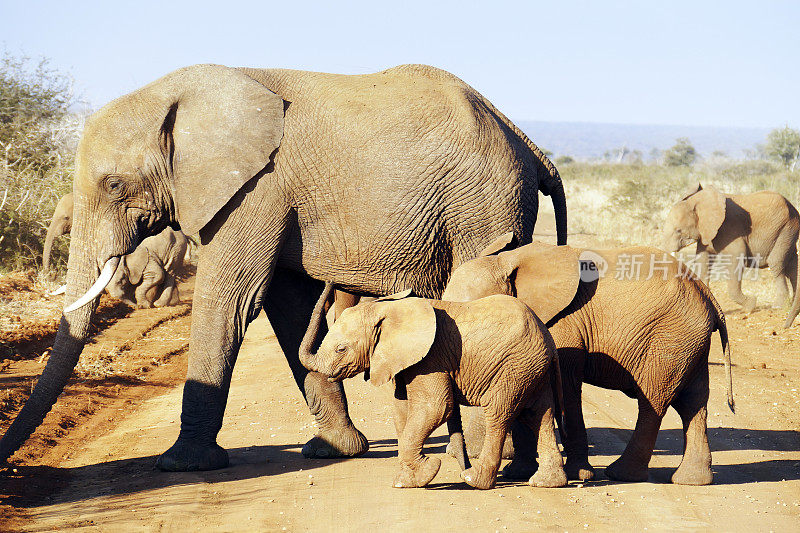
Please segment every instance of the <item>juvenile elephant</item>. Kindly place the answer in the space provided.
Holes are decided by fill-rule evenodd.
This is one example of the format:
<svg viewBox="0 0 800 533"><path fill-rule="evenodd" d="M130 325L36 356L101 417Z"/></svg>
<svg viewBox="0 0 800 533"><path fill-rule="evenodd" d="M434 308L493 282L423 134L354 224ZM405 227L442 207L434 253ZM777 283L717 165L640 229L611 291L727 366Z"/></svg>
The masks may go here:
<svg viewBox="0 0 800 533"><path fill-rule="evenodd" d="M517 417L537 435L540 467L528 482L533 486L556 487L565 485L567 481L554 432L553 386L560 386L550 362L557 366L555 346L544 325L524 304L512 297L494 296L467 303L444 302L411 297L407 291L344 310L323 340L316 355L310 351L319 330L321 303L317 307L300 351L301 362L309 369L330 376L330 380L339 381L366 371L365 378L378 387L392 380L395 387L395 421L401 467L393 486L400 488L426 486L440 469L441 459L421 455L424 442L436 428L447 420L457 403L483 407L486 423L483 450L474 464L460 475L471 487L490 489L495 483L503 444L511 421ZM323 298L332 289L329 283Z"/></svg>
<svg viewBox="0 0 800 533"><path fill-rule="evenodd" d="M789 327L800 309L800 299L797 292L798 270L797 242L800 231L800 217L796 208L780 194L769 191L760 191L749 194L733 195L724 194L712 186L704 188L699 184L670 209L664 228L665 249L673 253L695 242L699 271L702 278L708 282L711 266L715 260L722 263L730 297L749 312L756 307L756 297L743 295L741 288L742 271L744 267L762 268L769 267L775 277L776 298L774 303L775 307L782 307L787 297L787 277L794 292L792 309L784 327Z"/></svg>
<svg viewBox="0 0 800 533"><path fill-rule="evenodd" d="M122 257L118 266L106 289L110 295L123 301L134 307L145 308L169 306L178 304L180 299L175 277L182 270L188 247L188 240L181 232L167 228L157 235L146 238L133 252Z"/></svg>
<svg viewBox="0 0 800 533"><path fill-rule="evenodd" d="M163 470L208 470L228 465L228 453L217 444L234 364L248 324L264 309L320 431L303 449L306 457L354 457L368 450L368 440L352 425L341 386L305 369L298 360L298 348L326 278L352 293L386 295L409 287L425 297L439 297L452 269L475 255L497 236L510 231L529 241L537 218L539 192L552 196L560 244L566 242L566 202L559 172L541 150L483 96L453 74L425 65L404 65L373 74L343 75L280 69L231 68L218 65L196 65L178 70L105 106L88 120L78 147L73 188L75 204L64 313L48 364L27 402L0 442L0 462L7 460L38 426L66 384L88 337L98 296L110 280L123 255L133 252L136 244L169 226L200 237L204 252L198 261L186 384L183 391L180 435L156 463Z"/></svg>
<svg viewBox="0 0 800 533"><path fill-rule="evenodd" d="M685 445L682 463L672 477L673 483L699 485L712 483L711 458L706 432L706 406L709 395L708 358L712 332L719 331L725 358L729 407L734 410L728 338L724 315L707 286L694 276L688 268L664 252L654 248L638 247L593 251L534 243L514 249L513 235L508 234L486 249L488 254L465 263L454 271L442 298L447 300L468 301L494 294L513 294L526 304L546 323L556 343L564 384L566 470L569 478L587 480L595 476L588 459L588 441L581 408L581 383L622 391L638 401L639 409L635 430L622 456L606 468L607 477L618 480L646 481L649 463L662 418L670 405L675 408L683 421ZM512 430L515 458L504 474L510 477L522 476L533 462L523 431ZM469 443L473 430L467 422L464 435Z"/></svg>
<svg viewBox="0 0 800 533"><path fill-rule="evenodd" d="M53 277L53 273L50 272L50 260L53 242L58 237L70 233L72 225L73 209L74 205L73 194L71 192L64 195L58 202L55 209L46 235L43 252L42 267L43 274L48 277Z"/></svg>

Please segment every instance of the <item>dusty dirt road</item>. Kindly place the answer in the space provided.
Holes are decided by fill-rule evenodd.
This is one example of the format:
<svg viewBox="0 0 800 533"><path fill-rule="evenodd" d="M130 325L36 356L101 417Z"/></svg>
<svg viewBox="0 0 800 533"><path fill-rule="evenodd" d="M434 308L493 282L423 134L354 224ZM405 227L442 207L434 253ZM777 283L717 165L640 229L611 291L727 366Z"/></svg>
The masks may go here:
<svg viewBox="0 0 800 533"><path fill-rule="evenodd" d="M736 415L726 410L721 353L716 335L711 358L712 395L709 404L709 437L713 453L715 484L704 488L670 485L670 473L679 464L682 445L679 417L672 411L666 416L651 465L649 483L616 483L604 479L601 470L623 451L635 419L635 403L620 393L587 387L584 401L593 463L601 474L599 481L560 489L535 489L522 483L501 481L492 491L476 491L461 483L455 460L444 455L445 434L442 427L430 439L426 452L442 456L442 469L428 488L399 490L390 486L398 465L389 386L375 388L356 377L346 383L352 418L370 440L371 449L364 457L341 461L306 460L300 453L300 446L315 433L309 414L264 315L251 325L237 362L220 443L230 451L232 465L224 470L201 473L163 473L153 469L156 457L173 443L178 431L182 387L165 388L166 393L125 405L112 424L88 425L79 439L71 439L39 466L20 466L0 479L39 489L18 491L5 501L13 511L5 527L33 531L74 529L92 531L162 530L283 531L529 531L645 530L800 531L800 325L781 331L781 311L762 310L745 317L725 297L720 297L728 317L733 346ZM186 359L176 358L173 373L183 373Z"/></svg>

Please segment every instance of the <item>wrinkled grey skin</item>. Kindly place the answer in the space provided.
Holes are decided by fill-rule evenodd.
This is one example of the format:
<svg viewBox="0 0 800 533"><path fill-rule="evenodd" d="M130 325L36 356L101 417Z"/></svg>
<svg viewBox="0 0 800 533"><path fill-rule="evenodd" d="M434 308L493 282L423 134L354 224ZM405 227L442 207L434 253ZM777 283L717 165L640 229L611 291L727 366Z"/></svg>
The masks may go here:
<svg viewBox="0 0 800 533"><path fill-rule="evenodd" d="M285 70L235 69L213 64L183 68L105 106L88 120L76 158L75 206L65 302L69 304L100 294L94 283L142 240L170 226L190 235L199 233L204 252L198 261L187 372L179 438L156 463L162 470L203 470L226 467L229 455L216 442L225 409L232 370L248 324L264 309L318 426L319 434L302 448L307 457L359 456L369 448L366 439L350 422L342 386L304 368L298 361L298 347L324 284L317 279L329 279L350 293L381 295L409 287L425 297L440 296L452 268L475 256L489 241L509 231L529 241L537 216L539 191L552 196L560 242L566 241L566 209L563 187L557 170L538 148L479 93L448 72L421 65L407 65L374 74L353 76ZM63 388L87 340L97 299L64 314L48 364L32 395L0 443L0 461L7 459L41 422Z"/></svg>
<svg viewBox="0 0 800 533"><path fill-rule="evenodd" d="M58 237L70 233L72 225L73 207L73 193L67 193L58 202L55 209L47 232L43 251L42 268L42 273L47 277L53 279L54 273L50 272L50 260L53 242Z"/></svg>
<svg viewBox="0 0 800 533"><path fill-rule="evenodd" d="M727 283L728 295L749 313L756 307L756 297L743 294L741 287L743 267L764 268L769 267L775 278L776 297L773 306L781 308L788 296L787 279L794 293L791 310L784 325L788 329L800 310L800 296L797 291L798 281L798 263L797 244L800 231L800 217L796 208L780 194L770 191L758 191L750 194L726 195L710 185L704 188L699 184L685 194L682 200L673 205L668 214L664 228L665 249L673 253L696 242L697 267L703 280L708 282L712 265L718 260Z"/></svg>
<svg viewBox="0 0 800 533"><path fill-rule="evenodd" d="M328 332L316 353L311 351L321 323L321 304L332 288L329 283L316 308L300 350L300 361L309 369L330 376L329 380L340 381L363 372L372 385L380 386L391 381L395 389L395 422L398 438L400 469L392 485L397 488L424 487L434 478L440 468L441 460L421 454L423 444L433 431L449 418L458 404L480 406L485 413L485 436L483 449L475 462L460 474L471 487L486 489L494 487L504 440L511 421L517 418L530 427L539 440L533 451L538 451L540 467L528 482L536 487L559 487L566 484L567 479L555 437L553 387L559 388L560 382L556 377L558 366L555 346L544 324L519 300L502 294L464 303L446 302L410 297L408 291L346 309Z"/></svg>
<svg viewBox="0 0 800 533"><path fill-rule="evenodd" d="M146 308L176 305L180 302L175 276L182 271L188 247L188 241L182 232L167 228L157 235L146 238L132 253L123 256L106 290L111 296L117 298L134 307Z"/></svg>

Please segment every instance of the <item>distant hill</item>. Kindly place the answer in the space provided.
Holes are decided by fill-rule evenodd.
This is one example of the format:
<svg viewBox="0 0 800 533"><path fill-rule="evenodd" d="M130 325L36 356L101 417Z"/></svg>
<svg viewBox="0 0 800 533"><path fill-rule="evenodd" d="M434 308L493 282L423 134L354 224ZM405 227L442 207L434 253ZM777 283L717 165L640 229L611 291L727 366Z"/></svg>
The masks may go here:
<svg viewBox="0 0 800 533"><path fill-rule="evenodd" d="M651 150L656 148L662 151L672 146L678 137L687 137L701 155L708 156L717 150L725 152L729 157L740 158L745 157L745 150L753 150L756 144L763 144L770 129L766 128L697 127L693 126L658 125L639 125L604 123L555 122L530 121L514 121L537 145L552 152L555 156L568 155L581 159L601 158L606 151L614 151L625 145L629 150L640 150L645 159L649 159Z"/></svg>

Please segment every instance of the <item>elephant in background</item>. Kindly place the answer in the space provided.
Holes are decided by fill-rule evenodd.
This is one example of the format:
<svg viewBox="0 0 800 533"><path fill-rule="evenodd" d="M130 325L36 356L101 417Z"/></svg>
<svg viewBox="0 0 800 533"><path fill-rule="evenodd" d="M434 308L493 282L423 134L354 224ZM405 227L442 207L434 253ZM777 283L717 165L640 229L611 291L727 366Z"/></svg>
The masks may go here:
<svg viewBox="0 0 800 533"><path fill-rule="evenodd" d="M368 442L350 421L342 386L302 367L297 351L326 278L352 294L386 295L408 288L425 297L440 296L452 269L475 256L488 242L509 231L529 243L537 216L539 191L552 197L559 243L566 243L567 210L560 174L544 153L484 97L453 74L425 65L404 65L373 74L345 75L278 69L231 68L218 65L196 65L178 70L105 106L88 120L78 148L73 188L75 204L64 313L49 361L32 394L0 442L0 461L7 460L39 425L67 382L88 338L97 299L122 259L142 240L169 227L200 236L203 252L198 261L187 372L178 440L156 462L162 470L209 470L228 465L228 453L217 444L234 364L248 324L264 309L320 431L302 450L306 457L358 456L368 450Z"/></svg>
<svg viewBox="0 0 800 533"><path fill-rule="evenodd" d="M146 308L176 305L181 302L175 276L182 271L188 248L188 239L183 233L166 227L162 232L157 235L146 238L133 252L122 257L119 264L106 289L109 294L134 307Z"/></svg>
<svg viewBox="0 0 800 533"><path fill-rule="evenodd" d="M756 297L743 294L741 287L743 267L762 268L769 267L775 277L776 298L773 306L782 307L788 295L786 282L788 278L794 293L791 311L784 327L789 327L800 309L800 298L797 293L798 279L798 264L797 243L800 230L800 217L796 208L780 194L769 191L760 191L748 194L732 195L724 194L712 186L704 188L699 183L669 210L664 229L665 249L673 253L695 242L699 273L705 281L709 280L711 266L715 260L723 263L729 296L748 312L756 307Z"/></svg>
<svg viewBox="0 0 800 533"><path fill-rule="evenodd" d="M337 382L365 371L365 378L376 387L392 381L395 388L395 422L401 468L392 485L397 488L424 487L436 476L441 464L440 459L422 455L423 445L432 432L450 417L456 404L480 406L485 413L485 438L483 448L475 463L460 474L470 486L481 489L494 488L504 441L512 420L516 418L528 425L537 437L539 468L528 482L534 487L558 487L566 485L567 479L555 436L554 415L554 389L561 386L556 376L558 362L555 346L544 324L520 300L507 296L493 296L466 303L445 302L412 297L408 291L346 309L324 337L316 353L311 351L320 329L322 302L333 289L329 282L316 308L300 349L300 361L309 369L324 374Z"/></svg>
<svg viewBox="0 0 800 533"><path fill-rule="evenodd" d="M671 481L679 484L702 485L712 483L711 456L706 433L707 403L709 392L708 359L712 333L718 330L725 358L729 408L734 410L728 337L724 314L706 285L685 266L658 248L636 247L605 250L582 250L564 246L558 247L536 242L515 249L514 235L508 234L486 249L486 254L455 268L443 297L448 300L469 301L495 294L513 294L530 307L548 327L557 346L564 391L566 472L571 479L590 480L595 474L588 460L588 443L581 402L582 383L619 391L638 400L639 411L635 429L622 456L605 469L610 479L644 482L662 418L671 405L680 414L684 429L684 456ZM512 431L515 458L503 473L508 477L526 477L535 466L528 435L517 424ZM479 430L469 418L464 428L466 441L472 446ZM636 272L636 261L643 267Z"/></svg>
<svg viewBox="0 0 800 533"><path fill-rule="evenodd" d="M188 251L188 239L182 232L166 228L161 233L144 239L133 252L122 257L118 266L105 290L110 295L133 307L146 308L176 305L180 300L174 276L182 270ZM70 233L74 206L73 193L68 193L60 199L54 212L45 243L43 257L43 272L48 276L50 255L54 238ZM60 294L67 286L63 286L50 294ZM342 301L347 302L347 295L342 295Z"/></svg>
<svg viewBox="0 0 800 533"><path fill-rule="evenodd" d="M55 238L71 232L74 202L72 192L66 194L58 201L48 228L44 245L42 264L42 274L48 278L52 278L54 275L50 270L50 262L52 247Z"/></svg>

